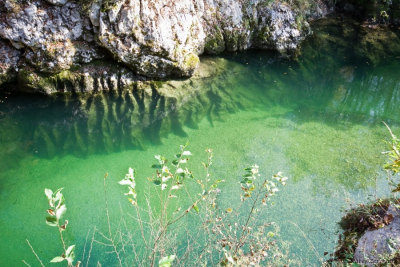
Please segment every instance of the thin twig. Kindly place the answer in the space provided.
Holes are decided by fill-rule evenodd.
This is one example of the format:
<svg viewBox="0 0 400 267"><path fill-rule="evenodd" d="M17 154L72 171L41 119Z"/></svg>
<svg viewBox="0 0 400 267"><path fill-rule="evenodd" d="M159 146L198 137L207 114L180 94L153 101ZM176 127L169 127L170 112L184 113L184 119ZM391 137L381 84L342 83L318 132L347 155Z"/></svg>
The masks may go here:
<svg viewBox="0 0 400 267"><path fill-rule="evenodd" d="M291 221L287 221L289 222L295 226L297 228L298 228L303 235L307 242L309 244L313 251L315 255L321 263L322 265L323 263L323 261L315 247L308 237L306 235L302 229L295 223Z"/></svg>
<svg viewBox="0 0 400 267"><path fill-rule="evenodd" d="M23 263L28 266L31 267L25 260L22 260Z"/></svg>
<svg viewBox="0 0 400 267"><path fill-rule="evenodd" d="M122 261L120 257L115 244L113 238L111 230L111 226L109 212L107 196L106 183L106 179L108 175L108 173L106 173L103 179L104 188L104 192L106 208L107 218L109 234L110 242L111 242L119 262L119 265L122 267Z"/></svg>
<svg viewBox="0 0 400 267"><path fill-rule="evenodd" d="M28 239L26 239L27 242L33 253L36 257L37 259L40 263L42 267L45 267L39 257L34 250L30 243Z"/></svg>
<svg viewBox="0 0 400 267"><path fill-rule="evenodd" d="M93 244L95 236L96 231L96 227L95 225L92 237L92 241L91 242L89 251L88 256L88 257L87 261L86 266L89 266L89 262L91 254L92 248L93 248Z"/></svg>
<svg viewBox="0 0 400 267"><path fill-rule="evenodd" d="M84 248L82 256L82 262L84 260L86 251L86 247L88 239L89 233L90 233L90 229L88 229L88 232L86 236Z"/></svg>

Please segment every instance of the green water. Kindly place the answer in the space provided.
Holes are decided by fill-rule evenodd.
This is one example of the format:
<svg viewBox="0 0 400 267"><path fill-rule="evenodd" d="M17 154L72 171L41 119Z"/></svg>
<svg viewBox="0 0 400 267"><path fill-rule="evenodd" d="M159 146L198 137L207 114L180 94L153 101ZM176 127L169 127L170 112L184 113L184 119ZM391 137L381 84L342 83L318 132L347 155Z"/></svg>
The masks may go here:
<svg viewBox="0 0 400 267"><path fill-rule="evenodd" d="M371 66L362 57L352 54L349 45L344 50L342 44L331 43L323 26L303 47L297 59L284 59L273 53L256 51L228 55L217 58L203 58L204 64L222 69L218 74L186 83L183 96L178 89L158 92L149 86L120 92L106 93L88 97L70 96L58 96L50 98L2 93L0 107L0 238L0 266L23 266L22 259L34 266L39 266L27 243L26 238L46 265L61 249L56 230L45 224L47 204L43 188L64 188L68 211L65 217L71 222L65 236L68 243L77 245L77 259L81 259L86 266L88 245L84 248L87 236L90 241L94 225L102 231L107 231L107 225L103 187L103 177L107 172L107 190L111 216L117 223L121 209L124 213L132 208L123 194L127 190L116 183L123 178L129 167L136 167L138 174L138 192L145 191L147 178L152 176L151 166L157 153L170 157L188 140L193 164L206 160L205 149L212 148L214 152L214 164L211 170L212 175L227 180L222 186L221 207L229 207L238 201L238 183L243 168L251 164L258 164L263 174L270 175L282 170L289 178L288 185L280 191L274 208L270 210L265 220L276 222L280 228L279 239L290 243L288 257L301 261L300 266L319 266L325 252L332 252L336 244L338 229L336 224L342 215L342 209L348 205L387 194L385 175L381 167L385 159L380 153L386 148L383 139L388 139L388 133L381 121L387 122L395 133L399 133L400 78L398 74L400 62L393 56L382 64ZM116 264L116 258L95 247L88 266L96 266L98 260L105 266ZM201 168L191 165L197 173Z"/></svg>

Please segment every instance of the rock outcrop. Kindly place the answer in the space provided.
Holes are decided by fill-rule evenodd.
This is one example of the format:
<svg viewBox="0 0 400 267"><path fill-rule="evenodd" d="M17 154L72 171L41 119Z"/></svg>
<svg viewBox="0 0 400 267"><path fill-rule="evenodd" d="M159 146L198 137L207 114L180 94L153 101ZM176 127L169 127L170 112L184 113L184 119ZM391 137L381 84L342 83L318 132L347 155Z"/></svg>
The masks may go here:
<svg viewBox="0 0 400 267"><path fill-rule="evenodd" d="M0 40L0 85L3 83L12 81L12 80L16 79L17 75L18 67L17 68L18 62L21 56L21 52L13 47L9 44L5 42Z"/></svg>
<svg viewBox="0 0 400 267"><path fill-rule="evenodd" d="M52 77L81 68L86 64L102 59L116 61L128 67L134 74L152 79L161 79L169 77L190 77L198 65L201 53L217 54L223 51L239 51L251 48L274 49L284 53L297 48L299 44L311 31L305 19L289 5L282 3L269 4L270 1L254 0L177 0L164 1L158 0L37 0L33 1L21 0L4 0L0 5L0 48L12 56L12 64L9 57L0 58L2 69L0 73L0 83L13 80L18 76L18 81L25 81L21 86L24 91L36 91L36 87L27 82L27 76ZM42 89L43 93L53 93L55 90ZM56 91L64 89L55 87Z"/></svg>
<svg viewBox="0 0 400 267"><path fill-rule="evenodd" d="M336 4L339 12L346 13L357 19L363 20L369 24L377 25L381 23L386 24L390 23L400 25L400 1L396 0L389 0L391 1L383 0L338 0Z"/></svg>
<svg viewBox="0 0 400 267"><path fill-rule="evenodd" d="M363 235L359 240L354 256L354 261L362 264L368 266L376 266L380 263L386 259L387 260L400 250L400 210L395 207L391 205L386 213L386 217L391 220L390 224L383 227L379 229L366 231Z"/></svg>

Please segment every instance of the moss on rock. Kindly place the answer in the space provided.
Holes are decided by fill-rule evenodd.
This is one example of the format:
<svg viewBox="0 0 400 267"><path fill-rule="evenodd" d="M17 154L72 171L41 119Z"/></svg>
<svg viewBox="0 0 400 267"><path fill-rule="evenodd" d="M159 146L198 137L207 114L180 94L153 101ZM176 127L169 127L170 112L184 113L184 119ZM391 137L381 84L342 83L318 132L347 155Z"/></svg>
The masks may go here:
<svg viewBox="0 0 400 267"><path fill-rule="evenodd" d="M30 67L26 67L19 70L18 76L18 82L20 90L24 92L31 93L38 93L45 94L49 95L57 92L56 88L52 82L53 79L52 75L43 75L36 72Z"/></svg>
<svg viewBox="0 0 400 267"><path fill-rule="evenodd" d="M199 57L193 53L191 53L185 56L183 64L184 64L184 68L188 74L188 75L192 75L194 71L197 67L200 61Z"/></svg>

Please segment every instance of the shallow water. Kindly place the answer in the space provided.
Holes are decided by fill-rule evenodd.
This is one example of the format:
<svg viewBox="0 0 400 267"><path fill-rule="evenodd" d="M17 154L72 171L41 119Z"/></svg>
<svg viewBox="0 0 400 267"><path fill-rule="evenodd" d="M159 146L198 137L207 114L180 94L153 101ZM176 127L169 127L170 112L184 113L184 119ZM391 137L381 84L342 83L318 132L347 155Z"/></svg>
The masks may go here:
<svg viewBox="0 0 400 267"><path fill-rule="evenodd" d="M111 218L120 218L120 207L124 212L131 208L123 193L126 189L116 183L123 178L129 167L136 167L138 175L138 191L145 191L147 178L153 174L150 167L154 162L154 155L160 154L169 157L176 153L180 145L189 142L189 149L193 154L191 167L202 176L201 169L194 164L206 160L205 149L212 148L214 152L214 164L211 170L212 175L227 180L221 187L221 208L229 207L238 201L238 183L244 168L251 164L258 164L263 174L269 176L281 170L289 177L288 185L280 191L265 220L276 222L280 228L279 239L290 242L288 257L301 261L300 266L319 266L325 252L333 252L338 230L336 223L341 218L343 207L387 193L385 175L381 167L385 160L380 152L387 148L382 141L390 136L381 121L387 122L395 133L399 133L400 93L399 60L394 58L374 67L354 55L340 54L333 43L326 49L324 28L303 45L301 55L295 60L284 59L273 53L256 51L228 55L217 58L203 58L204 63L222 66L223 70L218 76L205 78L184 99L168 93L158 93L150 88L143 91L136 88L128 91L100 94L92 97L62 96L51 98L24 96L2 93L0 108L0 157L2 164L0 179L0 266L22 266L24 259L33 266L39 265L26 242L27 238L45 264L60 253L61 246L55 229L45 225L47 205L43 188L64 188L68 210L65 217L71 222L65 236L69 244L77 244L77 259L87 262L82 255L89 247L83 248L88 234L89 240L94 226L107 232L103 179L107 172L107 194ZM94 249L89 264L94 267L98 259L104 266L116 264L112 254L104 254Z"/></svg>

